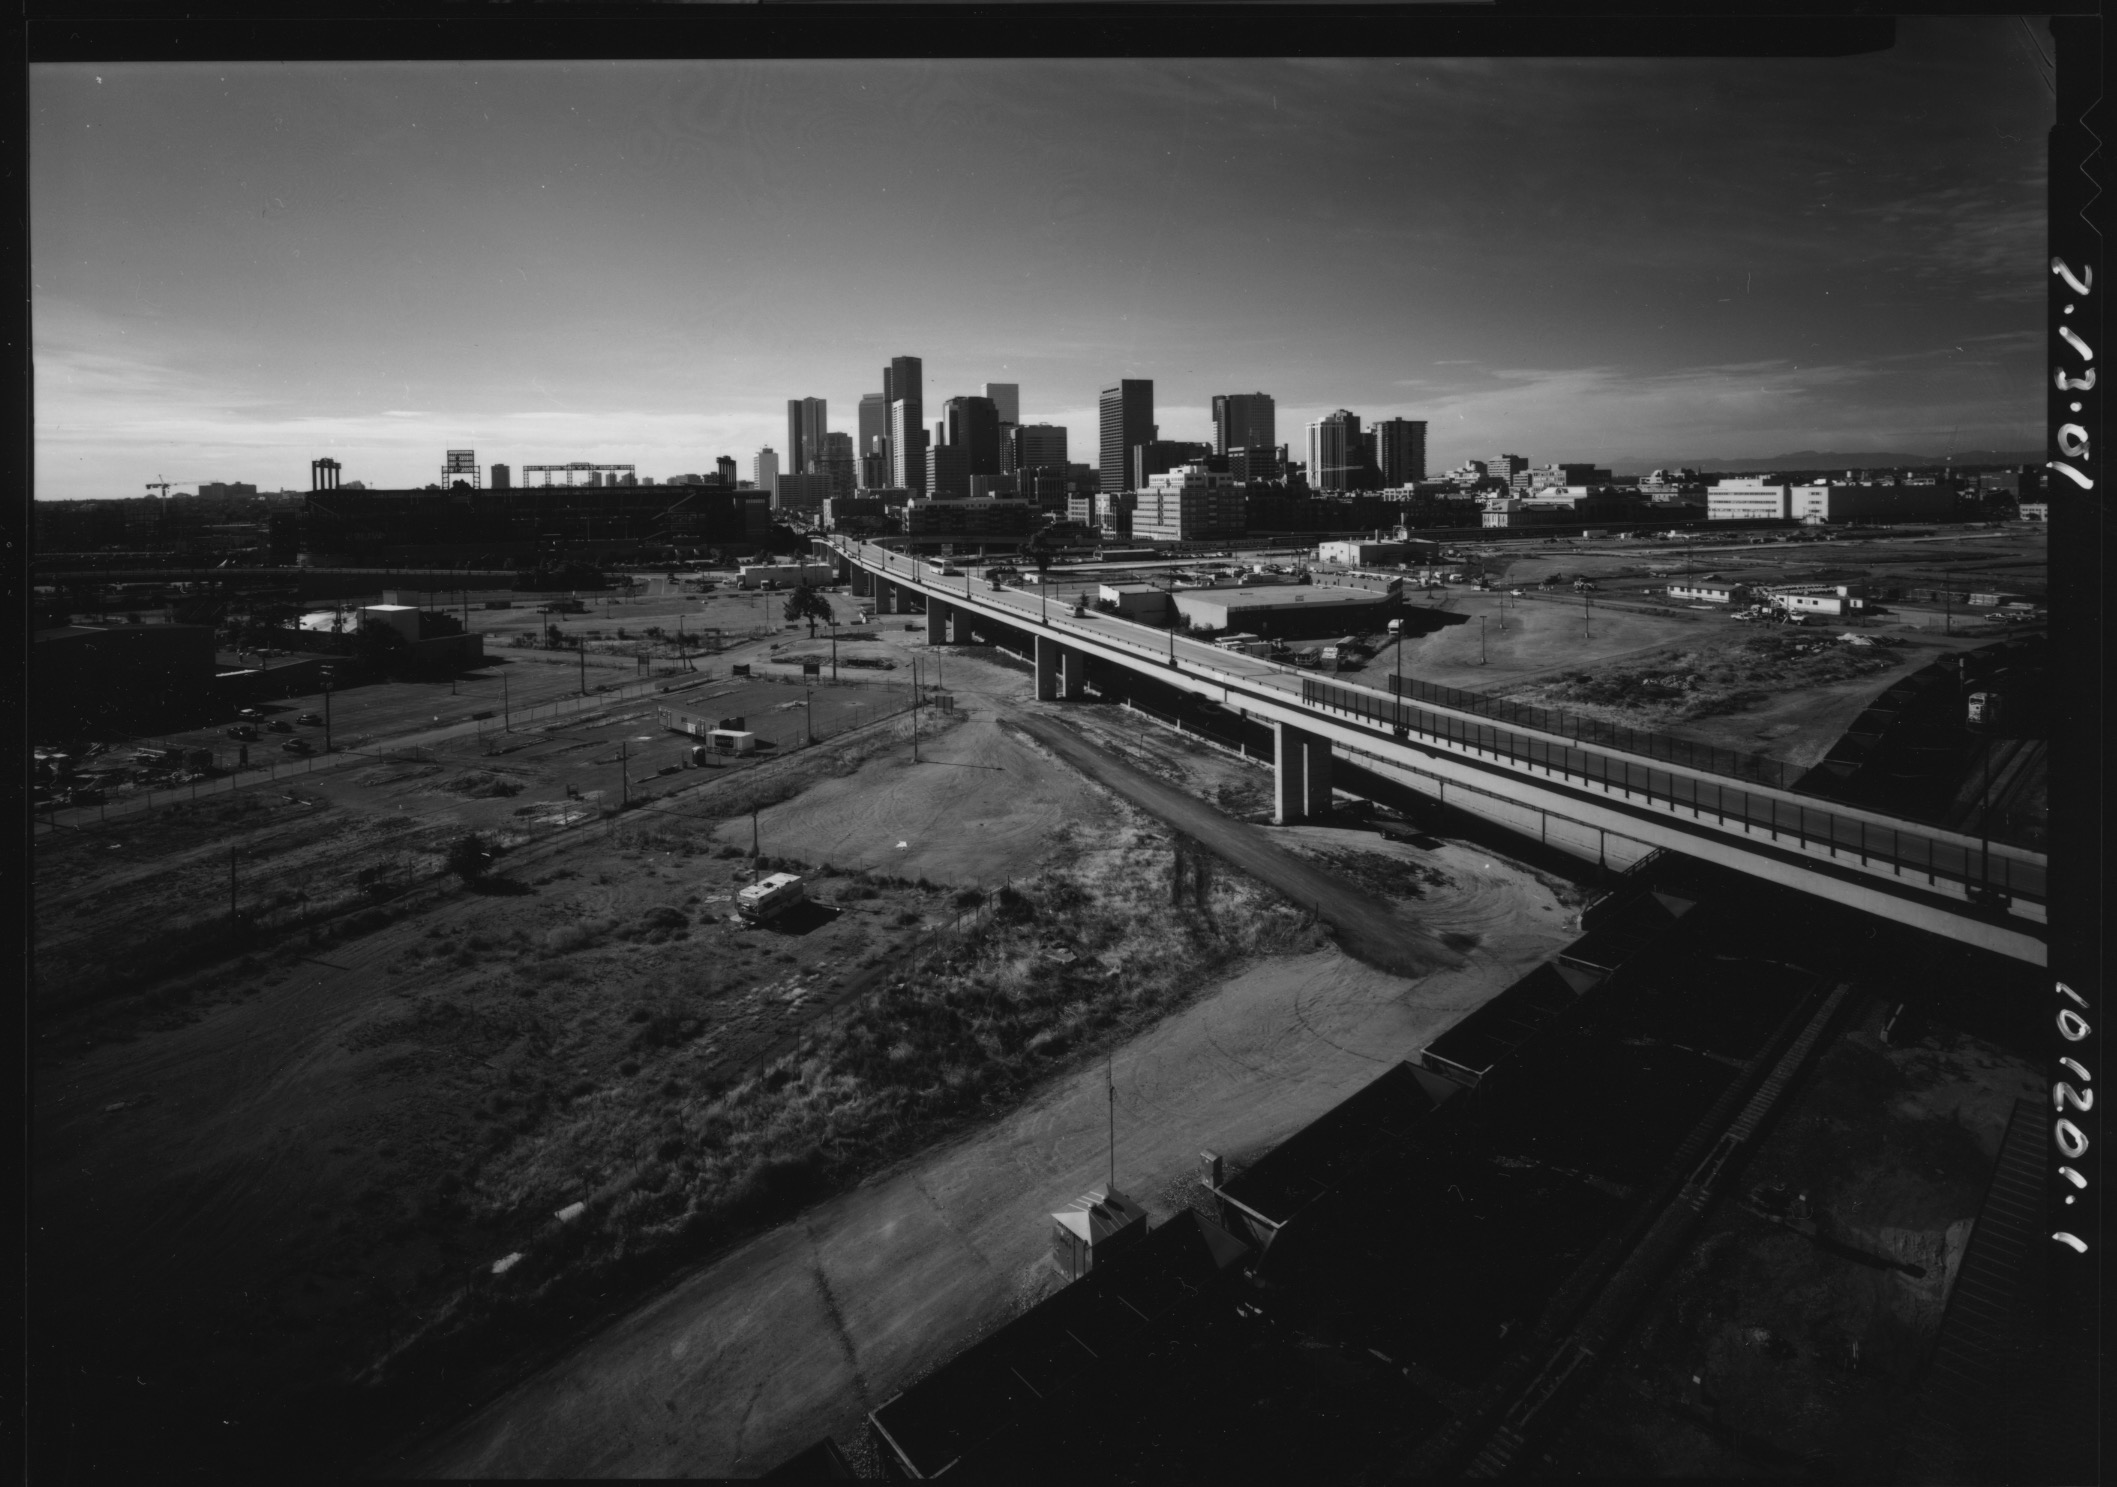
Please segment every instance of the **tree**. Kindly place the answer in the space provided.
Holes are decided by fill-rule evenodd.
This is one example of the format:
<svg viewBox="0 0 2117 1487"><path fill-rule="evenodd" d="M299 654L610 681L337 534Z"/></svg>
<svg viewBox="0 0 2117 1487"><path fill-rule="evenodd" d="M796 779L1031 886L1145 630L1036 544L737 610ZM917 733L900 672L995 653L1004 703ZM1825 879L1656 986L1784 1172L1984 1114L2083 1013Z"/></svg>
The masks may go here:
<svg viewBox="0 0 2117 1487"><path fill-rule="evenodd" d="M495 854L491 845L481 833L471 832L458 838L450 844L446 857L446 866L468 885L480 878L489 866Z"/></svg>
<svg viewBox="0 0 2117 1487"><path fill-rule="evenodd" d="M1034 563L1039 574L1040 584L1054 557L1051 544L1050 527L1040 527L1031 537L1024 551L1025 555Z"/></svg>
<svg viewBox="0 0 2117 1487"><path fill-rule="evenodd" d="M806 620L813 639L818 620L829 621L834 617L828 598L803 580L789 593L784 608L786 620L797 622Z"/></svg>

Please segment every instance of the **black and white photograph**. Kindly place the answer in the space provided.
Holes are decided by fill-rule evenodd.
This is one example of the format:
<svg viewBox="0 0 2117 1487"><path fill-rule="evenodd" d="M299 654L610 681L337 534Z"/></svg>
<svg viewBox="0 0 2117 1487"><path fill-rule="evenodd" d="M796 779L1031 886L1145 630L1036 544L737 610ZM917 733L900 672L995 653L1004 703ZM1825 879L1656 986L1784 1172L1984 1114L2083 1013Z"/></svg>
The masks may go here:
<svg viewBox="0 0 2117 1487"><path fill-rule="evenodd" d="M2073 206L2103 173L2067 79L2098 74L2092 20L1966 15L1586 28L1450 28L1330 6L1196 7L1127 32L1119 7L960 7L960 35L874 7L673 7L668 29L404 28L403 56L350 29L32 28L27 84L27 1477L39 1482L638 1477L1345 1484L1480 1477L1952 1484L2099 1480L2100 958L2100 245Z"/></svg>

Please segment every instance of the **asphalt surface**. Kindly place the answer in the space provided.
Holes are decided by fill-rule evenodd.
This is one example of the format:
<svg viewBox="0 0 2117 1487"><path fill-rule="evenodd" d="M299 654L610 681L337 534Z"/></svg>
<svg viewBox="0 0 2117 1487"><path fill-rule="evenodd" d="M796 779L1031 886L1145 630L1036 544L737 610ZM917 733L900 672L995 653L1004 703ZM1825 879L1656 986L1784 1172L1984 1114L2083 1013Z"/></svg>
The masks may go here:
<svg viewBox="0 0 2117 1487"><path fill-rule="evenodd" d="M1294 901L1312 908L1336 931L1340 947L1355 958L1396 975L1417 976L1462 965L1462 959L1432 935L1404 923L1391 909L1339 875L1282 849L1257 828L1232 819L1208 805L1121 762L1056 723L1019 714L1011 721L1020 729L1079 770Z"/></svg>

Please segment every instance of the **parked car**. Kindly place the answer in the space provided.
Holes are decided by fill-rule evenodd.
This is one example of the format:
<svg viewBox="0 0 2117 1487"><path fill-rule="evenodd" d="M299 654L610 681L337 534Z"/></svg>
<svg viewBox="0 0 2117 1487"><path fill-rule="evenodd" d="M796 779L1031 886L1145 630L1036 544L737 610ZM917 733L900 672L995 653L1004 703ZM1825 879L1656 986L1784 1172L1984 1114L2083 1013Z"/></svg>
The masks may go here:
<svg viewBox="0 0 2117 1487"><path fill-rule="evenodd" d="M296 717L295 722L302 725L311 726L322 726L325 720L321 714L313 712L303 712Z"/></svg>
<svg viewBox="0 0 2117 1487"><path fill-rule="evenodd" d="M255 741L259 736L258 731L255 727L248 724L239 724L230 727L225 731L228 737L242 741Z"/></svg>
<svg viewBox="0 0 2117 1487"><path fill-rule="evenodd" d="M262 719L264 715L258 708L243 708L238 710L237 715L239 719L253 721Z"/></svg>
<svg viewBox="0 0 2117 1487"><path fill-rule="evenodd" d="M273 719L265 725L268 731L279 733L291 733L294 725L282 719Z"/></svg>
<svg viewBox="0 0 2117 1487"><path fill-rule="evenodd" d="M312 747L305 738L297 737L286 740L281 746L284 751L297 754L305 754L312 751Z"/></svg>

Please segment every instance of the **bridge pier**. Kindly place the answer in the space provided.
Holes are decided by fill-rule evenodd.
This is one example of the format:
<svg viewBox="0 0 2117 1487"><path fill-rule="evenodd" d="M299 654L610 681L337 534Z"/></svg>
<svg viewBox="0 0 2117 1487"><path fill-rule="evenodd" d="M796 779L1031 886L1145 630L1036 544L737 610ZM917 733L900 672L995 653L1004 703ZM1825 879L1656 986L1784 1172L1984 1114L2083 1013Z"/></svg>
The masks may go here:
<svg viewBox="0 0 2117 1487"><path fill-rule="evenodd" d="M957 606L949 606L947 643L959 645L968 645L974 643L971 629L972 615Z"/></svg>
<svg viewBox="0 0 2117 1487"><path fill-rule="evenodd" d="M876 582L876 611L878 615L898 613L901 594L900 586L888 579L877 577Z"/></svg>
<svg viewBox="0 0 2117 1487"><path fill-rule="evenodd" d="M1065 700L1077 700L1084 695L1088 657L1083 652L1071 647L1061 647L1059 662L1060 693Z"/></svg>
<svg viewBox="0 0 2117 1487"><path fill-rule="evenodd" d="M1331 773L1332 751L1328 740L1290 725L1274 722L1275 763L1274 782L1274 824L1295 824L1328 815L1332 800Z"/></svg>
<svg viewBox="0 0 2117 1487"><path fill-rule="evenodd" d="M947 642L950 638L948 632L952 625L957 613L954 607L936 598L929 598L926 606L927 628L927 644L938 644Z"/></svg>
<svg viewBox="0 0 2117 1487"><path fill-rule="evenodd" d="M863 566L847 563L850 570L849 584L852 595L859 598L871 598L875 595L876 581L873 575Z"/></svg>
<svg viewBox="0 0 2117 1487"><path fill-rule="evenodd" d="M1057 700L1060 689L1060 659L1063 648L1055 639L1039 634L1034 636L1035 695L1039 701Z"/></svg>

